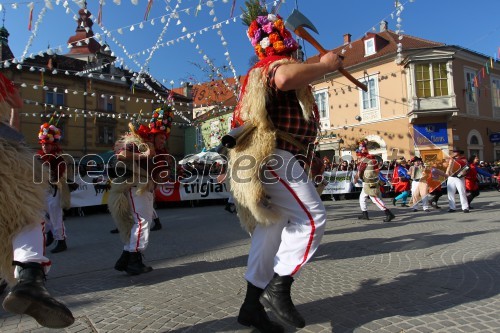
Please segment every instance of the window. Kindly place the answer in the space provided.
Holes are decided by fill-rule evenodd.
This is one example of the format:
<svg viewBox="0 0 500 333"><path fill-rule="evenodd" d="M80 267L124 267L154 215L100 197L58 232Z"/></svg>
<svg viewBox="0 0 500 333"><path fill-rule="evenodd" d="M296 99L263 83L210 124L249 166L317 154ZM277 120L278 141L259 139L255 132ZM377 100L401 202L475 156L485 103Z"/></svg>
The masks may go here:
<svg viewBox="0 0 500 333"><path fill-rule="evenodd" d="M476 103L476 94L475 83L476 75L474 72L470 71L466 71L466 96L467 102L472 103Z"/></svg>
<svg viewBox="0 0 500 333"><path fill-rule="evenodd" d="M375 43L374 38L370 38L370 39L364 41L365 47L365 56L367 56L372 55L376 53L375 47Z"/></svg>
<svg viewBox="0 0 500 333"><path fill-rule="evenodd" d="M494 108L500 108L500 78L492 77L491 82L491 86L492 92L491 90L492 99L492 103Z"/></svg>
<svg viewBox="0 0 500 333"><path fill-rule="evenodd" d="M314 93L315 100L318 107L320 118L328 118L328 100L327 91L320 91L322 92L318 92Z"/></svg>
<svg viewBox="0 0 500 333"><path fill-rule="evenodd" d="M415 75L416 81L417 97L422 98L444 96L448 96L448 81L446 63L444 62L442 63L418 64L415 67Z"/></svg>
<svg viewBox="0 0 500 333"><path fill-rule="evenodd" d="M99 125L98 128L98 132L97 143L102 144L114 144L115 140L114 131L115 133L115 126L111 125Z"/></svg>
<svg viewBox="0 0 500 333"><path fill-rule="evenodd" d="M470 140L469 144L474 145L478 145L479 143L479 141L477 137L478 136L472 135L470 139Z"/></svg>
<svg viewBox="0 0 500 333"><path fill-rule="evenodd" d="M64 95L62 92L46 91L45 94L45 101L47 104L59 106L62 105L64 105Z"/></svg>
<svg viewBox="0 0 500 333"><path fill-rule="evenodd" d="M368 80L364 82L367 85L367 89L368 88L366 92L362 90L361 89L362 95L362 109L364 110L373 109L377 108L377 100L376 85L375 78L369 78Z"/></svg>
<svg viewBox="0 0 500 333"><path fill-rule="evenodd" d="M101 94L98 100L98 108L103 111L110 112L114 112L114 101L113 96L107 95L105 94Z"/></svg>

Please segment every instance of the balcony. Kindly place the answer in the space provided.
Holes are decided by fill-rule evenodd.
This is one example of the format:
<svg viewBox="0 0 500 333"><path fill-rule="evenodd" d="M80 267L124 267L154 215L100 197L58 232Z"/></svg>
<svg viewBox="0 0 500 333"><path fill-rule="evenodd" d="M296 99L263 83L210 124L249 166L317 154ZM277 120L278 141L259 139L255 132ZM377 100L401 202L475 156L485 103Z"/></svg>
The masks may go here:
<svg viewBox="0 0 500 333"><path fill-rule="evenodd" d="M409 110L408 115L411 121L414 119L421 117L434 116L441 116L443 115L451 117L456 115L459 111L456 105L456 95L451 95L449 96L431 97L423 98L419 98L415 97L410 100L409 106Z"/></svg>

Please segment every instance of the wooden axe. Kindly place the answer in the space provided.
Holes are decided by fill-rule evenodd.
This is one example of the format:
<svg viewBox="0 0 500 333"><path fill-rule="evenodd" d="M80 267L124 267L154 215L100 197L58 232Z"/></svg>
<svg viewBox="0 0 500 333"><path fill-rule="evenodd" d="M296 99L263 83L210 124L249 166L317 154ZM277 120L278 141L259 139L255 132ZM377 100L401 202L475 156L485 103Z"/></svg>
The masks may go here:
<svg viewBox="0 0 500 333"><path fill-rule="evenodd" d="M285 26L290 30L294 31L296 35L302 38L307 41L315 47L320 53L320 55L325 55L328 51L321 46L318 41L303 28L306 27L317 33L318 32L314 25L301 13L295 8L292 13L285 22ZM356 79L347 71L341 67L337 70L341 73L348 79L358 87L366 92L367 90L367 86Z"/></svg>

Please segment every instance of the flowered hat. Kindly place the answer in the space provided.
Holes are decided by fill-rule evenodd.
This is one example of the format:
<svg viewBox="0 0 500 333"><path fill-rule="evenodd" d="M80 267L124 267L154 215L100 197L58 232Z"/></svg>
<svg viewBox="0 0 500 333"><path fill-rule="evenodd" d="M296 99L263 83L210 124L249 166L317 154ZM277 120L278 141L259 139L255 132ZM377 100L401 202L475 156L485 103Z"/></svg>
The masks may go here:
<svg viewBox="0 0 500 333"><path fill-rule="evenodd" d="M283 18L276 14L268 13L266 8L262 7L258 0L245 1L247 10L243 15L242 21L248 26L247 35L254 49L257 56L262 59L268 56L279 55L288 55L297 50L299 46L296 40L294 40L290 32L285 28Z"/></svg>
<svg viewBox="0 0 500 333"><path fill-rule="evenodd" d="M368 156L369 154L367 147L367 140L363 140L359 142L359 145L357 149L356 150L356 155L359 156Z"/></svg>
<svg viewBox="0 0 500 333"><path fill-rule="evenodd" d="M40 130L38 134L39 143L41 144L52 143L59 143L62 138L61 130L60 129L56 127L57 123L58 122L54 120L55 113L51 118L49 122L45 123L40 126Z"/></svg>
<svg viewBox="0 0 500 333"><path fill-rule="evenodd" d="M151 120L149 124L150 132L151 134L164 133L168 138L170 135L171 127L173 119L173 112L171 106L166 106L164 107L155 109Z"/></svg>

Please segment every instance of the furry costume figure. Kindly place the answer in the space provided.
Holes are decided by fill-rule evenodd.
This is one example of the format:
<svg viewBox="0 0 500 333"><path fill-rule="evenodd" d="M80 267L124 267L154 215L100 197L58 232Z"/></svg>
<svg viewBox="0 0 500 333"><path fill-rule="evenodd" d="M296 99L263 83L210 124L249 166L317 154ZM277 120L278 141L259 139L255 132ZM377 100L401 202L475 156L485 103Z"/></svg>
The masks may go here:
<svg viewBox="0 0 500 333"><path fill-rule="evenodd" d="M272 201L268 200L259 176L262 171L262 163L273 153L276 146L277 132L268 115L266 108L266 97L270 88L266 85L268 72L276 66L283 64L296 63L294 59L281 57L271 59L274 61L263 64L259 63L249 71L242 98L238 107L241 120L256 128L248 134L238 139L236 147L229 152L230 179L230 185L241 223L244 229L251 233L258 223L269 225L280 219L278 213L272 209ZM312 117L314 98L308 86L296 91L297 97L301 106L304 118L309 121ZM249 169L245 168L249 159L244 156L250 157L254 166ZM242 179L246 181L237 181Z"/></svg>
<svg viewBox="0 0 500 333"><path fill-rule="evenodd" d="M0 137L0 156L2 156L2 163L0 163L0 200L4 208L0 209L0 277L12 284L15 282L14 275L14 270L12 265L13 255L13 250L12 241L14 236L20 232L20 230L36 221L42 221L45 207L45 200L46 186L42 185L34 185L34 172L37 172L36 178L41 178L41 167L33 158L35 152L30 149L23 144L11 141ZM29 198L29 204L25 204L27 202L21 198ZM46 180L49 175L44 175Z"/></svg>
<svg viewBox="0 0 500 333"><path fill-rule="evenodd" d="M137 193L139 194L151 189L153 185L151 180L148 178L147 171L141 168L136 161L120 161L116 167L119 168L122 166L126 169L127 174L113 179L111 183L111 187L108 198L108 208L112 216L121 238L124 243L127 243L130 238L131 229L134 222L132 211L127 194L135 185L137 188ZM139 147L144 147L148 144L131 128L131 132L124 135L115 143L114 149L116 153L126 149L127 145L133 144Z"/></svg>

